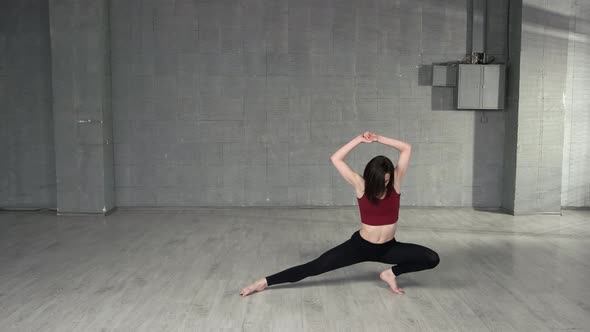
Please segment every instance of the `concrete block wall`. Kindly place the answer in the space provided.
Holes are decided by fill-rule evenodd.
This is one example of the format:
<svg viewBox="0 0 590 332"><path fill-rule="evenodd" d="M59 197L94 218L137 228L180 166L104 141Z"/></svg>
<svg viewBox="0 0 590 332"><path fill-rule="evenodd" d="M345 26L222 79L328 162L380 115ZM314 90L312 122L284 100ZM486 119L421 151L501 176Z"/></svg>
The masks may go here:
<svg viewBox="0 0 590 332"><path fill-rule="evenodd" d="M354 193L330 164L329 155L364 129L409 141L414 147L412 166L403 188L403 205L475 206L498 207L501 203L503 157L504 113L498 112L455 111L453 89L434 89L429 85L428 66L433 63L460 60L467 52L468 1L359 1L289 1L285 0L145 2L147 1L112 1L111 21L116 197L119 206L355 205ZM397 153L380 145L365 145L352 152L348 159L355 171L362 172L365 163L376 154L386 154L396 161ZM495 30L506 26L507 1L502 1L500 8L489 12ZM506 42L504 33L492 33L491 48L502 58Z"/></svg>
<svg viewBox="0 0 590 332"><path fill-rule="evenodd" d="M23 0L2 0L0 4L0 150L2 154L0 164L0 208L24 208L55 207L56 201L55 160L51 103L51 80L49 38L48 5L46 1Z"/></svg>
<svg viewBox="0 0 590 332"><path fill-rule="evenodd" d="M111 95L109 21L109 0L93 1L83 0L67 1L49 0L49 7L52 65L52 80L57 188L57 209L59 213L106 213L115 207L114 190L113 153Z"/></svg>
<svg viewBox="0 0 590 332"><path fill-rule="evenodd" d="M332 205L355 204L350 189L330 165L327 157L348 139L367 128L414 143L413 167L403 188L405 205L430 205L503 206L512 210L540 212L541 205L586 206L590 200L586 82L588 4L584 1L524 1L509 1L488 3L488 52L502 62L508 59L507 112L452 111L455 101L450 89L429 87L429 64L460 59L469 49L467 25L470 1L362 1L253 1L177 1L173 3L133 1L118 2L98 16L91 10L109 3L55 2L5 1L0 4L0 75L1 139L6 157L0 165L4 175L0 190L3 207L54 207L60 192L55 183L56 169L72 181L70 195L62 201L78 208L98 197L107 205L155 206L234 205ZM52 38L54 64L53 91L58 111L51 115L51 70L48 25L50 7L64 15L55 17L52 32L74 26L84 39L69 38L63 33ZM398 154L382 146L367 145L352 153L348 161L359 173L367 160L377 153L388 154L395 160ZM117 198L98 189L116 185ZM512 27L524 23L524 29L507 30L508 11ZM68 72L85 84L67 83ZM67 139L71 123L76 123L75 137ZM113 157L112 130L117 146ZM61 143L54 149L54 132ZM531 186L530 174L536 176L536 185ZM68 100L76 101L64 112ZM88 72L102 73L89 79ZM114 112L110 111L111 89Z"/></svg>
<svg viewBox="0 0 590 332"><path fill-rule="evenodd" d="M514 1L506 0L489 0L485 3L487 4L486 13L487 22L486 39L486 52L489 56L493 56L496 63L506 63L507 59L507 52L508 46L507 36L509 27L508 20L510 3Z"/></svg>
<svg viewBox="0 0 590 332"><path fill-rule="evenodd" d="M509 113L506 124L509 129L506 144L510 153L506 159L510 169L505 172L505 202L512 200L504 205L515 214L548 213L560 213L564 200L574 190L584 198L584 191L590 193L588 177L583 171L590 160L583 151L588 145L588 140L571 142L571 138L587 136L585 97L580 89L586 72L577 68L586 55L584 49L585 42L580 42L580 36L585 40L584 34L578 34L576 26L579 9L583 15L583 6L573 0L560 2L524 0L515 7L520 6L520 34L511 35L511 39L520 40L520 55L509 62L518 62L519 87L509 84ZM581 125L576 127L566 124L565 119L579 118ZM511 159L515 140L516 151ZM514 178L514 187L509 186ZM578 150L583 153L570 153ZM585 20L579 20L583 25Z"/></svg>
<svg viewBox="0 0 590 332"><path fill-rule="evenodd" d="M573 5L570 39L571 39L567 61L567 80L565 97L564 122L563 132L564 136L562 176L561 205L567 207L590 207L590 96L587 91L590 84L590 66L586 65L590 62L590 1L575 1Z"/></svg>
<svg viewBox="0 0 590 332"><path fill-rule="evenodd" d="M509 211L514 211L515 188L516 182L516 169L518 126L518 110L519 102L521 47L522 15L522 0L510 1L509 8L508 41L506 87L505 120L504 152L503 159L503 170L502 207Z"/></svg>

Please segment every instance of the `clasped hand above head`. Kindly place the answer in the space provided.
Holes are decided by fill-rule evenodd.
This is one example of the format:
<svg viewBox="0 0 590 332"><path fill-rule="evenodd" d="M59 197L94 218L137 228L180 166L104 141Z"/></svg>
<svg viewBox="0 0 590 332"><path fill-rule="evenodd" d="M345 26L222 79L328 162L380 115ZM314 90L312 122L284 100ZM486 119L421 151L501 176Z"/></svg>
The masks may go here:
<svg viewBox="0 0 590 332"><path fill-rule="evenodd" d="M372 132L368 131L365 131L361 136L361 137L363 140L363 142L368 143L374 142L378 140L378 135Z"/></svg>

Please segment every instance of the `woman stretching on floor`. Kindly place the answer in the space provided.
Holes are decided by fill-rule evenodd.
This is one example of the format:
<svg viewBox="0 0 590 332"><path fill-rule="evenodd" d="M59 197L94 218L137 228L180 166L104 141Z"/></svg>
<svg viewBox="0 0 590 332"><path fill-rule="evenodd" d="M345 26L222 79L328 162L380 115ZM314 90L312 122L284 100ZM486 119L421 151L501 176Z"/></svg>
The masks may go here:
<svg viewBox="0 0 590 332"><path fill-rule="evenodd" d="M403 290L397 286L396 277L405 273L431 269L439 264L439 255L431 249L415 244L398 242L395 238L396 225L399 210L401 182L408 168L411 152L410 144L397 140L377 135L371 132L365 132L342 147L331 156L331 160L344 179L354 187L360 211L362 227L352 235L350 239L324 253L316 259L305 264L293 267L258 280L241 290L240 295L246 296L256 291L261 291L270 286L288 282L292 283L333 270L365 261L372 261L396 265L381 272L379 277L397 294L404 294ZM400 156L396 167L385 156L378 156L369 161L362 176L356 173L345 163L344 158L357 144L379 142L399 150Z"/></svg>

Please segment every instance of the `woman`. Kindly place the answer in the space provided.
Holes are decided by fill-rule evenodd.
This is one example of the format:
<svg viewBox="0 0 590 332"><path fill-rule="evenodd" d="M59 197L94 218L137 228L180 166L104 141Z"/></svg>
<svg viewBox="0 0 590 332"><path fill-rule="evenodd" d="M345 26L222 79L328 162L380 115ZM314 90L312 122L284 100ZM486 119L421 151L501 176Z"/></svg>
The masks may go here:
<svg viewBox="0 0 590 332"><path fill-rule="evenodd" d="M358 200L361 218L361 228L353 234L350 239L326 252L316 259L303 265L296 266L259 280L241 290L240 295L246 296L256 291L261 291L269 286L287 282L296 282L305 278L361 262L372 261L396 265L380 273L380 279L387 283L395 294L404 294L404 290L397 286L396 277L405 273L435 268L439 262L438 254L430 249L419 245L399 242L395 240L396 224L398 217L401 182L407 171L411 154L410 144L397 140L377 135L371 132L365 132L342 147L331 156L331 161L345 180L353 186ZM384 156L376 156L366 166L362 177L356 173L345 163L344 158L357 144L379 142L399 150L400 156L396 167Z"/></svg>

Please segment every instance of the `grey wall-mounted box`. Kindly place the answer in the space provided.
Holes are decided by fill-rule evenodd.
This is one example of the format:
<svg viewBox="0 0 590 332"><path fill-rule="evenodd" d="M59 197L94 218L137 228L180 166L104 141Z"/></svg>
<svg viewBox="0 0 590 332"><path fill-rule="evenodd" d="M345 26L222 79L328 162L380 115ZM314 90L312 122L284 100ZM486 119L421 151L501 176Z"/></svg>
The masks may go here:
<svg viewBox="0 0 590 332"><path fill-rule="evenodd" d="M457 67L454 65L433 65L432 68L433 68L432 83L433 86L452 87L456 86L457 82Z"/></svg>
<svg viewBox="0 0 590 332"><path fill-rule="evenodd" d="M505 65L484 65L460 64L458 69L457 98L457 109L504 109L505 74Z"/></svg>

